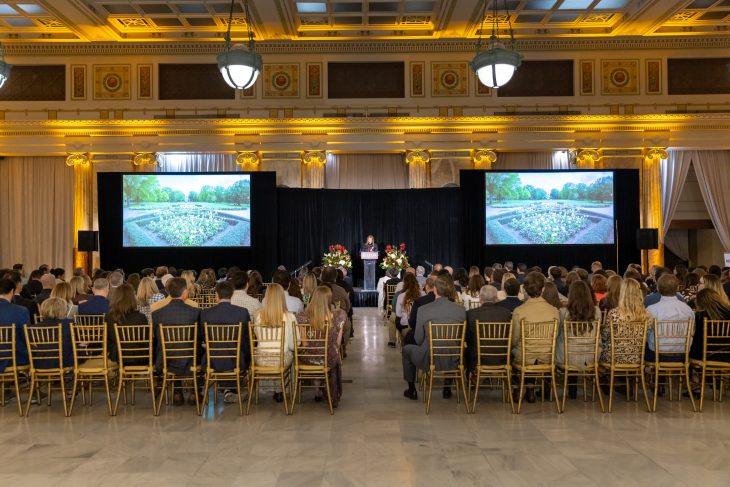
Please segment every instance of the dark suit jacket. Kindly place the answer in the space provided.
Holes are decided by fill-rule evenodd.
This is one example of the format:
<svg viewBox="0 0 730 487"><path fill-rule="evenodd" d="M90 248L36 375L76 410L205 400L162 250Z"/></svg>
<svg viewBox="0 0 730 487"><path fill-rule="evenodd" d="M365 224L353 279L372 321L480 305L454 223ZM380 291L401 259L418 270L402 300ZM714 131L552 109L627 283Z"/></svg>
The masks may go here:
<svg viewBox="0 0 730 487"><path fill-rule="evenodd" d="M476 322L511 322L512 312L504 307L488 303L474 309L470 309L466 314L467 322L465 337L467 348L465 354L466 363L469 370L473 368L477 365L478 346L476 328ZM501 361L494 357L487 357L487 361L489 365L493 365L506 363L505 361ZM506 346L507 335L503 344ZM500 343L495 341L494 345L499 345ZM490 354L497 350L490 350Z"/></svg>
<svg viewBox="0 0 730 487"><path fill-rule="evenodd" d="M39 307L43 302L44 301L49 298L52 290L50 289L43 289L36 295L35 300Z"/></svg>
<svg viewBox="0 0 730 487"><path fill-rule="evenodd" d="M433 292L431 292L420 297L413 302L410 315L409 316L408 324L411 329L415 330L416 325L417 321L417 315L419 307L423 306L432 302L435 300L435 296Z"/></svg>
<svg viewBox="0 0 730 487"><path fill-rule="evenodd" d="M108 299L102 296L96 296L96 295L84 302L78 305L78 314L85 315L99 315L107 313L109 309L109 303Z"/></svg>
<svg viewBox="0 0 730 487"><path fill-rule="evenodd" d="M133 311L116 320L106 313L104 319L107 325L107 353L110 360L117 362L118 360L118 348L114 326L115 324L126 325L147 325L148 323L147 317L142 313L138 311ZM125 362L125 366L131 365Z"/></svg>
<svg viewBox="0 0 730 487"><path fill-rule="evenodd" d="M513 310L524 303L516 296L509 296L504 300L500 301L496 303L496 306L500 306L512 312L515 311Z"/></svg>
<svg viewBox="0 0 730 487"><path fill-rule="evenodd" d="M34 300L25 298L21 295L13 295L13 304L25 307L28 311L32 321L33 315L39 314L39 309L38 305Z"/></svg>
<svg viewBox="0 0 730 487"><path fill-rule="evenodd" d="M157 368L162 369L162 359L161 338L159 332L159 325L188 325L200 323L200 309L185 304L182 300L177 299L173 299L170 303L162 308L152 312L152 319L154 327L155 338L156 344L155 349L157 353L155 364ZM190 368L193 364L192 361L185 359L175 359L173 358L168 361L168 370L179 375L190 375ZM201 337L197 336L198 351L197 358L199 364L202 353L201 342Z"/></svg>
<svg viewBox="0 0 730 487"><path fill-rule="evenodd" d="M0 325L6 326L15 325L16 364L19 366L28 365L29 361L23 326L31 323L30 314L25 307L10 303L4 299L0 298ZM0 374L8 367L12 365L9 360L0 361Z"/></svg>
<svg viewBox="0 0 730 487"><path fill-rule="evenodd" d="M438 323L455 323L464 322L466 317L466 311L463 305L451 301L446 298L438 298L434 302L424 305L419 311L414 336L416 344L407 345L407 347L416 347L411 349L411 357L414 363L419 369L424 370L428 369L430 352L428 334L428 326L429 322ZM444 357L438 357L435 364L438 371L454 367L454 360Z"/></svg>
<svg viewBox="0 0 730 487"><path fill-rule="evenodd" d="M563 280L561 279L557 279L553 281L559 293L565 296L567 296L568 292L568 290L567 286Z"/></svg>
<svg viewBox="0 0 730 487"><path fill-rule="evenodd" d="M27 281L29 282L23 286L22 294L25 298L30 299L34 299L42 290L42 285L40 281L36 279Z"/></svg>
<svg viewBox="0 0 730 487"><path fill-rule="evenodd" d="M201 340L205 340L205 331L203 327L204 323L211 324L234 324L241 323L242 325L240 348L240 365L241 372L246 371L250 362L250 348L248 330L248 325L251 320L249 312L244 308L231 304L230 301L224 301L215 306L201 311L201 319L199 335ZM226 358L224 359L215 359L215 354L211 354L211 367L217 371L229 371L235 368L234 360Z"/></svg>
<svg viewBox="0 0 730 487"><path fill-rule="evenodd" d="M27 325L30 327L44 327L62 324L62 355L63 367L74 367L73 343L72 345L71 327L72 319L53 319L49 318L43 320L37 324L33 325ZM57 359L37 360L35 364L37 368L58 368L59 364Z"/></svg>

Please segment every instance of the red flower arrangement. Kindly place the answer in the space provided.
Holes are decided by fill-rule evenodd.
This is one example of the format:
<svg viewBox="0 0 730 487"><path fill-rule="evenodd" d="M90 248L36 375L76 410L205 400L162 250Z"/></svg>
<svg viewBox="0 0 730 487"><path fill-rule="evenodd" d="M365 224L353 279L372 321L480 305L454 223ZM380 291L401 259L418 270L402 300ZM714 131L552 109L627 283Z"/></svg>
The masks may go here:
<svg viewBox="0 0 730 487"><path fill-rule="evenodd" d="M352 259L347 249L342 244L333 244L328 247L328 252L324 253L322 257L322 262L323 266L343 267L347 269L352 269Z"/></svg>
<svg viewBox="0 0 730 487"><path fill-rule="evenodd" d="M385 248L385 252L386 254L383 260L379 266L383 269L393 268L403 270L409 267L408 257L405 250L407 246L403 243L396 245L387 244Z"/></svg>

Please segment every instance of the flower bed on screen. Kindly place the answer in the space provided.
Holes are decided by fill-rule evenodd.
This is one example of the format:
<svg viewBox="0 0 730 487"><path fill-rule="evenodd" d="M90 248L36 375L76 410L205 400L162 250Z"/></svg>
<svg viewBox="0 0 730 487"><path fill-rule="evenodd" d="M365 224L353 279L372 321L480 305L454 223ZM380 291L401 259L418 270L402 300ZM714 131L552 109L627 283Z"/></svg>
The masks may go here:
<svg viewBox="0 0 730 487"><path fill-rule="evenodd" d="M520 215L511 220L508 225L531 242L538 244L551 244L564 243L579 232L587 227L591 222L580 210L574 207L543 203L529 206L520 210Z"/></svg>
<svg viewBox="0 0 730 487"><path fill-rule="evenodd" d="M227 225L226 221L215 211L193 206L184 206L170 207L158 218L147 221L142 224L149 230L172 245L179 246L199 246L225 229Z"/></svg>

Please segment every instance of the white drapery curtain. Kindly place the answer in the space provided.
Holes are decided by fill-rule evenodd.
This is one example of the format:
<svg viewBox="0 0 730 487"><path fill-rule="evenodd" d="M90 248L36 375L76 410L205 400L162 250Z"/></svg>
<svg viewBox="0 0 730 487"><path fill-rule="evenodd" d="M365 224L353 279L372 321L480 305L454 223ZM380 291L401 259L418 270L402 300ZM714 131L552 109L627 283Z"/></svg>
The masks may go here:
<svg viewBox="0 0 730 487"><path fill-rule="evenodd" d="M242 166L235 164L236 154L204 153L172 153L168 154L160 154L158 157L159 164L153 168L157 172L233 172L243 170Z"/></svg>
<svg viewBox="0 0 730 487"><path fill-rule="evenodd" d="M330 189L405 189L409 187L408 169L405 163L403 154L369 153L365 154L328 154L325 170L325 188Z"/></svg>
<svg viewBox="0 0 730 487"><path fill-rule="evenodd" d="M726 198L726 192L730 185L730 151L698 151L692 159L702 195L714 226L725 250L730 250L730 198Z"/></svg>
<svg viewBox="0 0 730 487"><path fill-rule="evenodd" d="M73 233L74 223L73 197L74 193L74 170L66 165L64 157L9 157L0 161L0 224L3 234L0 244L0 264L4 267L10 267L16 263L23 263L28 270L43 264L66 269L67 275L71 275L74 239Z"/></svg>
<svg viewBox="0 0 730 487"><path fill-rule="evenodd" d="M498 157L496 162L492 164L492 170L517 170L521 169L542 170L553 170L553 151L547 152L502 152L498 153Z"/></svg>
<svg viewBox="0 0 730 487"><path fill-rule="evenodd" d="M678 206L682 190L686 181L693 157L696 158L696 152L692 151L669 151L669 159L661 161L661 184L662 194L661 198L663 229L664 237L668 234L670 224L673 218Z"/></svg>

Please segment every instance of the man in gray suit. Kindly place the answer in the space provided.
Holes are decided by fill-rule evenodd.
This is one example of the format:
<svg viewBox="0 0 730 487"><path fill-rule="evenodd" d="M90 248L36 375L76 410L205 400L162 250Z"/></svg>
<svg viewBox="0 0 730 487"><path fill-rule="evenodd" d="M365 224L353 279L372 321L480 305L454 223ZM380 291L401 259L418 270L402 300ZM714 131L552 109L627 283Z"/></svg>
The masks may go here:
<svg viewBox="0 0 730 487"><path fill-rule="evenodd" d="M429 366L430 348L429 350L428 327L429 323L457 323L464 322L466 317L466 310L462 305L452 302L449 298L455 296L453 281L449 274L439 276L435 281L434 292L435 298L433 302L418 308L414 338L416 343L404 346L402 355L404 378L408 384L408 389L404 391L404 396L412 400L417 400L417 394L415 386L416 374L416 369L427 370ZM436 365L438 369L447 369L453 366L448 359L440 359ZM450 386L445 386L443 393L444 398L449 398L451 394Z"/></svg>

